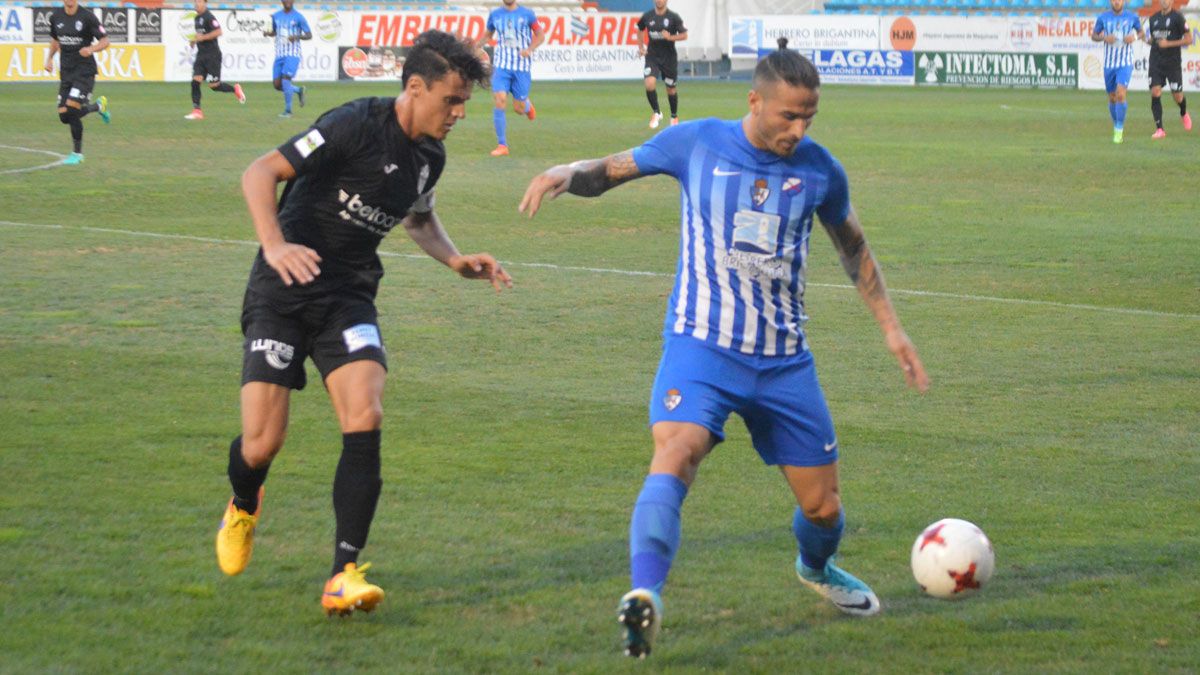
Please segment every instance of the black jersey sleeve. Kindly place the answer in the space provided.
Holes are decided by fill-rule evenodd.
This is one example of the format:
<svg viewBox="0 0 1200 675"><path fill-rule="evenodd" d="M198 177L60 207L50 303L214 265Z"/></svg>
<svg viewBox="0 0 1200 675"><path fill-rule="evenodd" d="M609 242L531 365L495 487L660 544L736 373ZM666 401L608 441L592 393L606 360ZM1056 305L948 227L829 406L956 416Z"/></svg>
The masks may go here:
<svg viewBox="0 0 1200 675"><path fill-rule="evenodd" d="M645 12L639 19L636 26L639 30L647 30L648 26L648 21L650 12Z"/></svg>
<svg viewBox="0 0 1200 675"><path fill-rule="evenodd" d="M313 173L327 166L335 165L352 154L360 137L356 131L362 124L348 104L325 113L307 130L293 137L278 147L278 151L286 158L298 175Z"/></svg>
<svg viewBox="0 0 1200 675"><path fill-rule="evenodd" d="M95 14L90 11L85 11L85 26L87 30L87 35L85 35L83 45L90 45L93 41L98 41L106 36L106 32L103 26Z"/></svg>
<svg viewBox="0 0 1200 675"><path fill-rule="evenodd" d="M672 25L668 28L667 32L678 35L686 32L687 31L682 18L677 14L673 12L668 12L672 19Z"/></svg>

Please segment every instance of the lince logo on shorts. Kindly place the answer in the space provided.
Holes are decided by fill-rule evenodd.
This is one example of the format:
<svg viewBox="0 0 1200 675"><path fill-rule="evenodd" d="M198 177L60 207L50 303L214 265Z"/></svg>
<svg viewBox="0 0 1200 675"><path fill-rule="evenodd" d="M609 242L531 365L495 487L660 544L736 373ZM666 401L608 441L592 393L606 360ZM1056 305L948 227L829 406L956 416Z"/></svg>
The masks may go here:
<svg viewBox="0 0 1200 675"><path fill-rule="evenodd" d="M365 204L357 193L352 195L339 188L338 193L338 200L345 206L339 215L342 219L372 232L382 237L386 235L401 219L388 213L380 208Z"/></svg>
<svg viewBox="0 0 1200 675"><path fill-rule="evenodd" d="M294 356L294 346L271 339L254 339L251 344L251 352L264 352L264 357L267 363L276 369L283 370L289 366Z"/></svg>
<svg viewBox="0 0 1200 675"><path fill-rule="evenodd" d="M672 388L667 391L662 402L668 411L672 411L681 403L682 399L681 393L678 389Z"/></svg>

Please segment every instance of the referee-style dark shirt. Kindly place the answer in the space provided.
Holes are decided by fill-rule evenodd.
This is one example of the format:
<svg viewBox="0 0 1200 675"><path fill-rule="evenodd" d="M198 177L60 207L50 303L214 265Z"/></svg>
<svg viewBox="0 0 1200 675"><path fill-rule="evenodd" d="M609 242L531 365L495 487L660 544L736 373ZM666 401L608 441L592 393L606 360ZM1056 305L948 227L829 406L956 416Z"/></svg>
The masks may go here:
<svg viewBox="0 0 1200 675"><path fill-rule="evenodd" d="M1181 52L1181 47L1177 46L1164 49L1160 49L1157 45L1158 40L1165 39L1174 41L1182 38L1187 32L1187 21L1179 11L1172 11L1165 15L1160 12L1154 13L1147 21L1151 44L1150 58L1153 62L1165 64L1180 64Z"/></svg>
<svg viewBox="0 0 1200 675"><path fill-rule="evenodd" d="M325 113L309 128L277 148L298 173L286 186L280 200L278 216L285 240L312 248L322 257L321 272L310 285L285 287L277 272L267 265L260 250L251 272L250 288L282 303L301 302L347 286L374 296L384 271L376 251L383 238L411 212L432 212L435 186L446 163L443 142L425 137L415 142L405 135L394 113L394 98L360 98Z"/></svg>
<svg viewBox="0 0 1200 675"><path fill-rule="evenodd" d="M683 21L678 14L668 9L663 15L658 15L653 9L644 13L637 23L638 30L648 30L648 40L647 56L658 58L663 57L669 59L676 58L676 42L665 39L667 34L676 35L686 32Z"/></svg>
<svg viewBox="0 0 1200 675"><path fill-rule="evenodd" d="M197 36L205 35L214 31L220 28L220 24L211 10L207 10L203 13L196 16L194 22L194 28ZM218 43L220 39L214 39L196 43L198 54L216 54L220 52Z"/></svg>
<svg viewBox="0 0 1200 675"><path fill-rule="evenodd" d="M81 49L105 37L106 33L100 22L90 10L78 5L74 15L68 15L63 7L56 7L50 17L50 36L60 43L60 70L63 77L74 75L81 76L94 76L97 72L95 57L83 57L78 54Z"/></svg>

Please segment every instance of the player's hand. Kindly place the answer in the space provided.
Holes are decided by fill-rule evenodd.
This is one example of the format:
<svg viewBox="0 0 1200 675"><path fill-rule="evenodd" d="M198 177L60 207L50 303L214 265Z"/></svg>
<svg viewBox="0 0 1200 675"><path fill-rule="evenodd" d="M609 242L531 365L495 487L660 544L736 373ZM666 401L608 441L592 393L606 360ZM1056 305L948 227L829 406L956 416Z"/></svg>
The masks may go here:
<svg viewBox="0 0 1200 675"><path fill-rule="evenodd" d="M264 258L268 265L278 273L286 286L291 286L295 283L306 285L314 281L320 273L319 263L323 260L315 250L299 244L285 242L268 248L264 246L263 251Z"/></svg>
<svg viewBox="0 0 1200 675"><path fill-rule="evenodd" d="M295 42L301 39L300 37L295 35L292 35L288 37L288 41L291 42Z"/></svg>
<svg viewBox="0 0 1200 675"><path fill-rule="evenodd" d="M488 279L496 292L501 292L505 287L512 288L513 284L510 276L492 255L485 253L458 255L451 257L447 262L448 266L465 278L472 279Z"/></svg>
<svg viewBox="0 0 1200 675"><path fill-rule="evenodd" d="M888 348L896 358L904 374L907 386L914 388L921 393L925 393L929 389L930 380L912 342L903 330L897 329L888 333L885 338Z"/></svg>
<svg viewBox="0 0 1200 675"><path fill-rule="evenodd" d="M1163 49L1169 48L1167 46L1167 42L1168 42L1165 38L1163 39L1158 40L1157 44L1158 48Z"/></svg>
<svg viewBox="0 0 1200 675"><path fill-rule="evenodd" d="M194 40L189 40L189 47L193 48L197 45L197 41L193 39Z"/></svg>
<svg viewBox="0 0 1200 675"><path fill-rule="evenodd" d="M531 57L532 53L531 49L525 48L527 49L522 50L519 54L522 58L527 58Z"/></svg>
<svg viewBox="0 0 1200 675"><path fill-rule="evenodd" d="M1131 44L1136 39L1136 35L1132 33L1125 35L1123 42L1126 44Z"/></svg>
<svg viewBox="0 0 1200 675"><path fill-rule="evenodd" d="M54 63L52 58L47 60L44 69L47 73L53 73L54 69Z"/></svg>
<svg viewBox="0 0 1200 675"><path fill-rule="evenodd" d="M85 58L91 56L93 52L91 48L86 46L82 48L78 52L80 56Z"/></svg>
<svg viewBox="0 0 1200 675"><path fill-rule="evenodd" d="M646 46L643 44L638 45L638 50L639 56L645 56L647 52Z"/></svg>
<svg viewBox="0 0 1200 675"><path fill-rule="evenodd" d="M548 193L550 199L556 198L569 189L573 172L570 166L560 165L554 167L535 177L530 183L518 208L519 213L527 213L532 218L539 209L544 198Z"/></svg>
<svg viewBox="0 0 1200 675"><path fill-rule="evenodd" d="M1116 40L1116 36L1110 34L1106 34L1103 41L1107 44L1115 44Z"/></svg>

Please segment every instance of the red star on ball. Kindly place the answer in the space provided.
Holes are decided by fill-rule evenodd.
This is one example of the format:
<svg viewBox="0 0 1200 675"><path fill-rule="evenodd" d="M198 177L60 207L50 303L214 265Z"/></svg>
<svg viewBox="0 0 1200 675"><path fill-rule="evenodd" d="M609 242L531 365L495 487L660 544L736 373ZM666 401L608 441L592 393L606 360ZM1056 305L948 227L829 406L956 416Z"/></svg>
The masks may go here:
<svg viewBox="0 0 1200 675"><path fill-rule="evenodd" d="M974 579L976 571L976 563L972 562L966 572L959 573L949 569L948 574L955 580L955 588L953 593L957 593L962 592L968 589L976 589L980 588L980 583Z"/></svg>
<svg viewBox="0 0 1200 675"><path fill-rule="evenodd" d="M922 541L919 550L923 550L925 546L931 543L935 543L945 546L947 542L938 534L945 526L944 522L928 529L922 535Z"/></svg>

